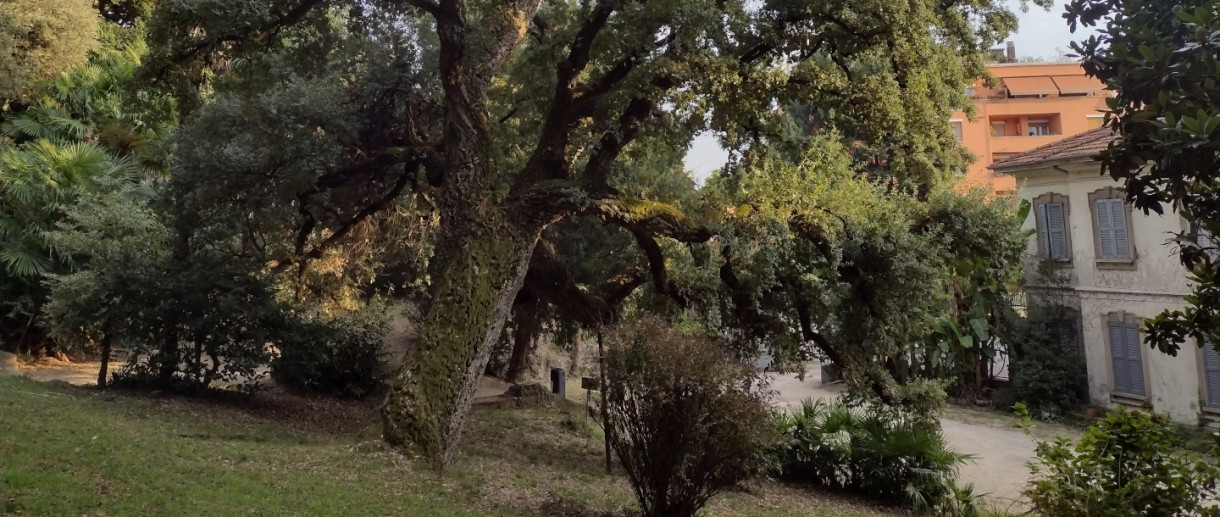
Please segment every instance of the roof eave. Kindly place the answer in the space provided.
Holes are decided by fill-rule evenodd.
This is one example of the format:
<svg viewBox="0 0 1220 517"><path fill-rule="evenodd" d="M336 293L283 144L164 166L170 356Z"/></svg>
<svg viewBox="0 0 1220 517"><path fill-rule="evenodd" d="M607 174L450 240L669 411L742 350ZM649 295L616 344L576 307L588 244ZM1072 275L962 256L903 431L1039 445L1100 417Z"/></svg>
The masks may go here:
<svg viewBox="0 0 1220 517"><path fill-rule="evenodd" d="M1057 166L1087 163L1099 163L1090 155L1081 155L1077 156L1050 159L1033 162L1004 166L1003 164L997 164L987 167L996 173L1003 174L1014 175L1020 172L1024 172L1036 169L1040 169L1053 168Z"/></svg>

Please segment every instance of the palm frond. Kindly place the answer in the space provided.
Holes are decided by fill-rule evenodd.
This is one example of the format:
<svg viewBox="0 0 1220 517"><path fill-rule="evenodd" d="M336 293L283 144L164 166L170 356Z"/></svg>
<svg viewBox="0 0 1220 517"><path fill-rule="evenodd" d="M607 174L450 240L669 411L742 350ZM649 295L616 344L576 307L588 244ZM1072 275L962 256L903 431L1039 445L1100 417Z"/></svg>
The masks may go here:
<svg viewBox="0 0 1220 517"><path fill-rule="evenodd" d="M39 276L50 272L53 267L49 258L33 251L21 248L5 248L0 249L0 263L3 263L8 274L18 277L30 278Z"/></svg>

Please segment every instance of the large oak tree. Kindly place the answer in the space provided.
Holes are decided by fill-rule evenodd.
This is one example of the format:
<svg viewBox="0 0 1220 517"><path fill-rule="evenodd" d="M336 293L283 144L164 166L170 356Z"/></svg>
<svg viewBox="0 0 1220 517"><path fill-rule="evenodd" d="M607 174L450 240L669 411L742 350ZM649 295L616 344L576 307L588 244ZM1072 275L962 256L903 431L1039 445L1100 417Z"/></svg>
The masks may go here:
<svg viewBox="0 0 1220 517"><path fill-rule="evenodd" d="M728 214L723 205L676 204L649 197L630 185L639 164L631 150L652 149L679 156L697 134L710 130L740 158L775 143L790 121L781 106L815 106L818 127L838 127L863 143L889 176L888 189L920 196L965 164L946 122L951 110L967 105L962 86L985 74L982 51L1015 26L1015 16L991 0L745 1L725 0L292 0L190 0L159 3L150 30L154 47L145 75L176 94L188 121L178 139L174 184L177 233L174 253L185 260L191 249L214 245L217 235L239 235L278 269L298 268L357 235L369 238L386 232L384 214L408 204L429 207L437 217L430 292L418 338L390 389L385 409L384 437L391 443L443 462L455 451L480 375L525 284L532 295L553 302L582 322L596 325L614 320L614 304L643 281L645 268L655 291L681 303L685 296L666 265L675 243L705 243ZM630 233L646 263L624 264L599 290L574 288L552 243L538 245L551 226L572 219L593 219ZM817 241L819 232L801 213L776 219ZM216 233L196 232L216 212L242 213ZM743 283L724 253L718 278L732 291ZM290 237L268 242L271 227L293 227ZM740 295L733 303L748 317L751 299ZM725 172L763 166L741 159ZM826 147L848 156L852 145Z"/></svg>

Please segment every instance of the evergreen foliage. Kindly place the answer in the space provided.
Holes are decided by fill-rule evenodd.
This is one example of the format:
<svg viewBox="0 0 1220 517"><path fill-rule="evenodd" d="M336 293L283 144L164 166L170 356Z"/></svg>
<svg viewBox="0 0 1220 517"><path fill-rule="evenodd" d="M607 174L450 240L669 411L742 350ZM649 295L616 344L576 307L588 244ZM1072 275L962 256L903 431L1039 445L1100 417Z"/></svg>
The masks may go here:
<svg viewBox="0 0 1220 517"><path fill-rule="evenodd" d="M9 102L26 100L38 80L50 79L85 62L90 52L98 47L99 17L91 0L2 0L0 4L0 119Z"/></svg>
<svg viewBox="0 0 1220 517"><path fill-rule="evenodd" d="M1215 499L1220 496L1220 469L1214 463L1214 458L1201 457L1184 449L1182 439L1175 431L1167 417L1119 407L1089 429L1075 445L1064 439L1039 443L1036 450L1038 458L1030 467L1035 479L1026 490L1036 512L1048 516L1075 515L1138 515L1155 517L1216 515Z"/></svg>
<svg viewBox="0 0 1220 517"><path fill-rule="evenodd" d="M908 505L918 513L933 512L948 515L976 515L972 497L961 497L970 493L970 489L960 489L954 484L958 470L970 457L948 448L938 426L908 415L876 408L869 409L853 408L843 404L806 400L801 407L775 417L782 439L772 452L776 459L776 475L782 479L816 485L859 495L889 504Z"/></svg>

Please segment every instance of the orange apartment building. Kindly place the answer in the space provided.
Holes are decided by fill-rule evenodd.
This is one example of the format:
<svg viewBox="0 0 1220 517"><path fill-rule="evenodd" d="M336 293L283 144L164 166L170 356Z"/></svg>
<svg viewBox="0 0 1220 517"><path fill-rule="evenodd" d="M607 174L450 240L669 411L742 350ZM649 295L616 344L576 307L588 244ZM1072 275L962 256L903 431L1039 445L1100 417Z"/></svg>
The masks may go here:
<svg viewBox="0 0 1220 517"><path fill-rule="evenodd" d="M989 71L1000 81L997 89L986 88L981 82L966 90L976 108L975 119L971 120L961 111L955 112L951 119L955 137L977 157L963 178L963 187L988 187L999 194L1016 191L1014 176L997 174L987 168L992 164L1028 150L1101 126L1106 95L1103 84L1094 78L1088 77L1078 63L999 63L989 65Z"/></svg>

